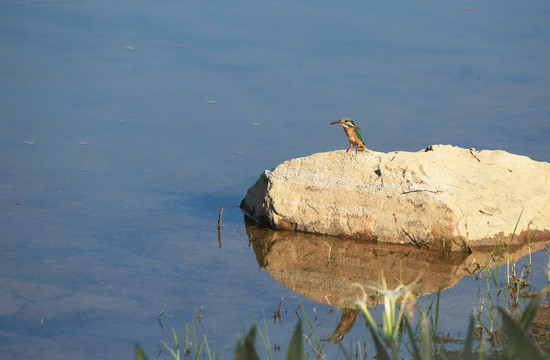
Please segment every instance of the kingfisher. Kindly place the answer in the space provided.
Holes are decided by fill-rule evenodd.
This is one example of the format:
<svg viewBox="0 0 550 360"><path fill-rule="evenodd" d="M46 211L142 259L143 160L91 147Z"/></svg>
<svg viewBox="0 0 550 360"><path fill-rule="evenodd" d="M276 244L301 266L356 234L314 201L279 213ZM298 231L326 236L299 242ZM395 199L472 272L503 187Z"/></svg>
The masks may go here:
<svg viewBox="0 0 550 360"><path fill-rule="evenodd" d="M366 148L364 138L359 127L357 127L352 119L348 117L344 117L337 121L330 123L331 124L341 124L348 138L350 145L346 151L347 153L353 146L357 146L355 150L356 150L356 154L359 148Z"/></svg>

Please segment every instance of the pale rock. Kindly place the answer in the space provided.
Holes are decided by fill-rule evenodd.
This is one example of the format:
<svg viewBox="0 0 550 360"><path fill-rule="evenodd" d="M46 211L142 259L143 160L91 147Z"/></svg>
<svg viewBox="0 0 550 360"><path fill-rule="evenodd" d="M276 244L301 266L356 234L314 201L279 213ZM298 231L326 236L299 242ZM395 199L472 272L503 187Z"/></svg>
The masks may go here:
<svg viewBox="0 0 550 360"><path fill-rule="evenodd" d="M512 154L502 151L466 149L447 145L433 145L418 152L396 152L384 153L367 150L358 152L333 151L290 160L264 172L253 186L249 188L241 206L252 218L273 228L339 236L344 236L391 243L412 243L434 249L457 250L479 245L492 245L497 240L516 243L550 238L550 163L533 161L527 157Z"/></svg>

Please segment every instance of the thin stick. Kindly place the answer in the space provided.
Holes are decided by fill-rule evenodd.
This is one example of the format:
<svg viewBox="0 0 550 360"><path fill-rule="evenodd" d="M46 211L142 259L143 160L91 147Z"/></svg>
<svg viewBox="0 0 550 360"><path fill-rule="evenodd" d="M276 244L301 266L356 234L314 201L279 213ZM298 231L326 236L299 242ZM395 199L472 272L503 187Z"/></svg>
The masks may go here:
<svg viewBox="0 0 550 360"><path fill-rule="evenodd" d="M284 296L283 296L280 301L279 306L277 312L279 315L280 313L282 302L284 298Z"/></svg>
<svg viewBox="0 0 550 360"><path fill-rule="evenodd" d="M197 316L197 317L199 321L199 325L202 317L202 315L201 314L204 307L202 304L201 307Z"/></svg>
<svg viewBox="0 0 550 360"><path fill-rule="evenodd" d="M222 226L221 223L223 211L224 208L222 204L219 214L218 225L216 226L220 227Z"/></svg>

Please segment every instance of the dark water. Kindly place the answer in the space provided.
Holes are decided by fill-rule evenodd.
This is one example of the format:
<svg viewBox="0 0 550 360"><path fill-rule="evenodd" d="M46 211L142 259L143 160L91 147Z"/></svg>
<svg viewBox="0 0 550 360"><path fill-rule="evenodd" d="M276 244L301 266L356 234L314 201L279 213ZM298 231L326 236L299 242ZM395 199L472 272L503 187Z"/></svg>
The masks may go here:
<svg viewBox="0 0 550 360"><path fill-rule="evenodd" d="M282 298L288 311L280 324L269 326L273 342L285 344L296 321L294 310L302 302L309 313L322 317L331 311L328 305L313 301L281 284L259 267L237 204L262 171L288 159L347 147L343 133L327 123L349 115L361 126L369 148L379 151L416 150L438 143L483 149L500 149L550 162L550 6L547 1L452 4L430 1L419 3L338 2L104 1L0 1L0 352L2 358L85 359L130 358L137 340L152 358L161 339L169 341L171 326L181 332L203 306L200 329L209 335L210 342L231 348L244 324L270 318ZM451 331L464 331L472 308L479 303L476 279L466 277L444 294L442 318L455 320ZM544 269L549 257L538 251L532 284L540 289L548 280ZM335 309L319 330L330 335L339 317ZM216 224L221 204L225 207L220 249ZM363 337L365 328L357 325L349 336ZM162 330L155 318L164 310Z"/></svg>

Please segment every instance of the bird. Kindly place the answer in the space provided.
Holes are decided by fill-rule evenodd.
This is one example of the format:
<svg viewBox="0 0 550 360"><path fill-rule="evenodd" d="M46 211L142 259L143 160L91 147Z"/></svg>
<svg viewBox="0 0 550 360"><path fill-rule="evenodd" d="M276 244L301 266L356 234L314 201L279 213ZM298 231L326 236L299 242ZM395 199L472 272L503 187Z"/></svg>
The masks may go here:
<svg viewBox="0 0 550 360"><path fill-rule="evenodd" d="M348 117L344 117L337 121L330 123L331 125L336 124L341 124L348 138L350 145L346 151L347 153L353 146L357 146L355 150L356 150L356 154L359 148L366 148L364 138L359 127L355 125L354 121Z"/></svg>

